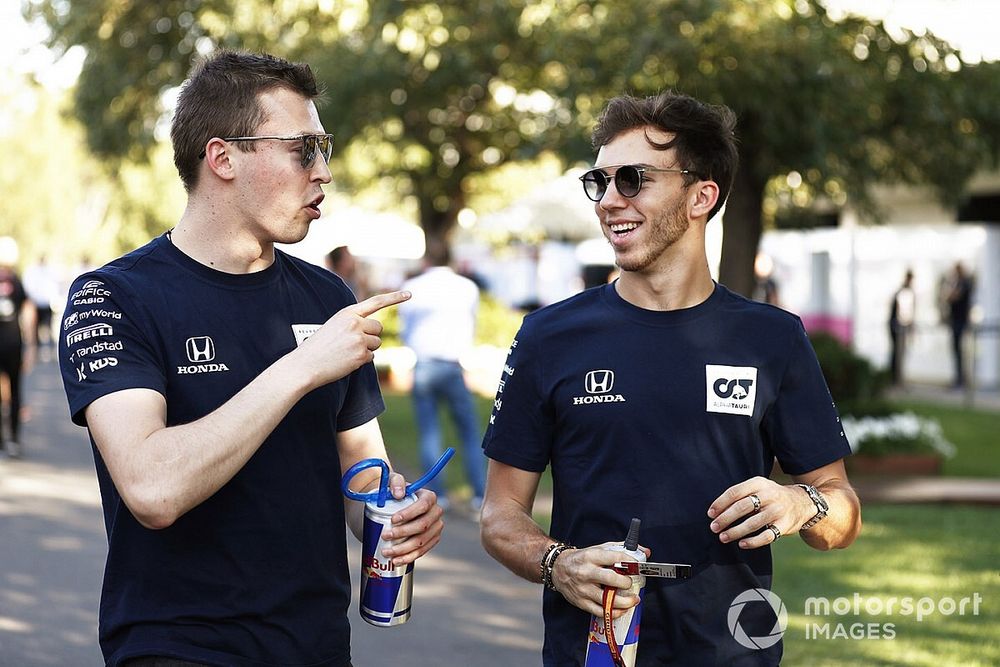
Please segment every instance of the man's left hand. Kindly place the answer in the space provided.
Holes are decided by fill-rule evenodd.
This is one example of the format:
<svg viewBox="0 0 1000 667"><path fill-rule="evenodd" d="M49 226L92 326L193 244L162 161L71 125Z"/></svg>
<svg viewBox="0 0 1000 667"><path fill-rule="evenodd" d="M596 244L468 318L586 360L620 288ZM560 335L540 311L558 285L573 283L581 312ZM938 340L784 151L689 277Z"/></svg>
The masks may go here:
<svg viewBox="0 0 1000 667"><path fill-rule="evenodd" d="M421 489L416 492L417 501L393 515L391 529L382 533L383 537L392 541L392 545L383 550L383 555L391 558L396 566L411 563L429 551L440 541L444 525L442 518L443 510L437 503L437 498L435 492L425 489ZM402 477L394 473L390 480L390 487L395 497L402 497Z"/></svg>
<svg viewBox="0 0 1000 667"><path fill-rule="evenodd" d="M805 492L798 486L783 486L769 479L758 476L730 487L717 498L708 509L708 515L711 520L710 529L719 535L720 542L729 543L738 540L738 547L745 549L760 548L773 542L783 535L796 533L802 525L816 514L816 506Z"/></svg>

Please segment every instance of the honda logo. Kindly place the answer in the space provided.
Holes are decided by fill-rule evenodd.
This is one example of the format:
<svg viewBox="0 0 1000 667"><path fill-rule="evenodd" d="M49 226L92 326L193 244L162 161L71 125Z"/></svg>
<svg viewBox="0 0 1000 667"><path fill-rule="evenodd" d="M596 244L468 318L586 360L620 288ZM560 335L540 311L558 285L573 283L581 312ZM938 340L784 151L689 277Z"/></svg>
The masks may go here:
<svg viewBox="0 0 1000 667"><path fill-rule="evenodd" d="M592 370L587 373L585 380L585 387L587 392L591 394L606 393L610 392L614 384L614 372L610 370Z"/></svg>
<svg viewBox="0 0 1000 667"><path fill-rule="evenodd" d="M186 345L186 350L189 361L194 362L207 362L212 361L215 357L215 352L214 343L211 337L205 336L187 338Z"/></svg>

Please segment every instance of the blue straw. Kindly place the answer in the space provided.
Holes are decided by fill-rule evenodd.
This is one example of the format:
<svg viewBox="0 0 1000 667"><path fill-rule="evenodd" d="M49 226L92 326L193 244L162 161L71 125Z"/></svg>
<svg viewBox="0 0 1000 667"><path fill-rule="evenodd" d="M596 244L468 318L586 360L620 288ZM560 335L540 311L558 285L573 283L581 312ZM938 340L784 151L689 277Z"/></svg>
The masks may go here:
<svg viewBox="0 0 1000 667"><path fill-rule="evenodd" d="M366 503L375 502L378 507L384 507L390 495L388 486L390 473L389 465L383 459L371 458L360 461L354 465L344 474L341 485L343 493L350 499ZM381 472L378 490L364 493L353 492L349 487L350 480L361 471L373 467L381 467ZM411 484L405 486L405 494L408 495L422 488L434 478L445 466L454 454L454 449L449 447L427 473Z"/></svg>

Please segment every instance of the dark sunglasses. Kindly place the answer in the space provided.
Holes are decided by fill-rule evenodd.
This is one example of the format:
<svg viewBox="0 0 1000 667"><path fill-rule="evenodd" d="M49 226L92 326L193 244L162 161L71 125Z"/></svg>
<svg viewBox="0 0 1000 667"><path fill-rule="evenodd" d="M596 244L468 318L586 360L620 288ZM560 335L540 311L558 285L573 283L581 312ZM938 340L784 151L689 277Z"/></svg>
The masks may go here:
<svg viewBox="0 0 1000 667"><path fill-rule="evenodd" d="M301 164L303 168L308 169L312 166L318 153L322 155L325 162L329 163L332 155L334 139L333 134L306 134L293 136L252 136L226 137L222 140L231 142L236 141L272 140L287 141L302 141L301 156ZM206 154L203 150L199 157L203 159Z"/></svg>
<svg viewBox="0 0 1000 667"><path fill-rule="evenodd" d="M607 173L606 168L594 168L580 176L586 196L594 202L599 202L606 193L609 183L613 179L617 190L623 197L632 198L638 195L645 180L644 172L661 172L698 175L697 173L686 169L671 169L634 165L618 165L613 177Z"/></svg>

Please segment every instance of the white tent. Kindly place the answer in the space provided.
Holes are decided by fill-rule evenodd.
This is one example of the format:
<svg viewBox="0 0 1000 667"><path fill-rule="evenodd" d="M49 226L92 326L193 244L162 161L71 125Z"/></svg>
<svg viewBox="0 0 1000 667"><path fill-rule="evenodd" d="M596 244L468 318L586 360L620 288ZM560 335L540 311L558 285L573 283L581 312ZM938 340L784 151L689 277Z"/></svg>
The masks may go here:
<svg viewBox="0 0 1000 667"><path fill-rule="evenodd" d="M282 251L322 266L324 256L334 248L347 245L352 255L370 260L418 260L423 256L425 247L423 231L419 226L397 214L365 210L345 203L343 199L328 197L323 205L324 213L320 219L313 222L305 239L295 244L279 244Z"/></svg>
<svg viewBox="0 0 1000 667"><path fill-rule="evenodd" d="M542 183L509 206L500 211L482 216L478 221L473 233L489 236L495 234L506 234L525 239L545 239L578 241L602 236L594 210L594 204L584 194L579 178L585 170L573 169L553 181Z"/></svg>

